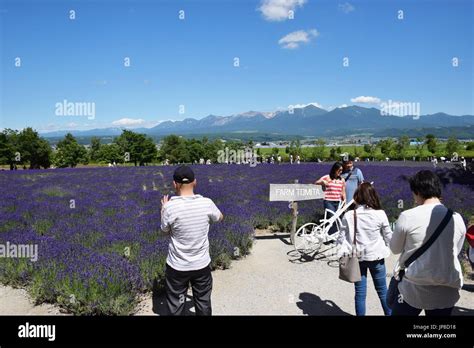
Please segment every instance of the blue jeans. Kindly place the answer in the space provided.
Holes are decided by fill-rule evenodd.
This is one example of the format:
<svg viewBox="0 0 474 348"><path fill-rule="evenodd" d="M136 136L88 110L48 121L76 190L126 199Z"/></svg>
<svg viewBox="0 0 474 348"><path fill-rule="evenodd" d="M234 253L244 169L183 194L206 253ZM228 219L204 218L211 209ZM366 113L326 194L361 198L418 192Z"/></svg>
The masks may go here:
<svg viewBox="0 0 474 348"><path fill-rule="evenodd" d="M400 304L397 300L393 307L391 316L418 316L423 309L419 309L411 306L403 300ZM425 310L426 316L451 316L452 311L454 307L439 309L429 310Z"/></svg>
<svg viewBox="0 0 474 348"><path fill-rule="evenodd" d="M386 302L387 289L386 280L386 272L384 259L380 260L372 261L361 261L359 262L361 274L361 281L354 283L355 287L355 307L357 316L364 316L366 312L367 279L367 270L369 269L379 298L385 315L391 315L391 311Z"/></svg>
<svg viewBox="0 0 474 348"><path fill-rule="evenodd" d="M336 212L339 205L340 201L335 201L323 200L324 208L325 209L332 210L330 211ZM331 227L328 232L329 235L331 235L337 232L337 227L335 222ZM328 216L329 218L332 216Z"/></svg>

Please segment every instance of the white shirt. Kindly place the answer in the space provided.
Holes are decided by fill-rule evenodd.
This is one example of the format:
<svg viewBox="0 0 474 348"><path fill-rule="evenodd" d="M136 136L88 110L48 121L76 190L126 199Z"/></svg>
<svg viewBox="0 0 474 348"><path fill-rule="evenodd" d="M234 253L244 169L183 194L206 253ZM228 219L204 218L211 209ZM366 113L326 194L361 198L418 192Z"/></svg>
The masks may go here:
<svg viewBox="0 0 474 348"><path fill-rule="evenodd" d="M364 206L360 206L356 208L357 220L356 251L352 251L352 245L354 238L354 212L351 210L347 211L344 215L338 241L340 248L338 252L339 257L346 254L356 253L359 257L359 261L373 261L383 259L390 255L389 245L392 233L386 213L382 210L377 210Z"/></svg>
<svg viewBox="0 0 474 348"><path fill-rule="evenodd" d="M167 264L173 268L180 271L188 271L201 269L205 267L210 263L209 244L208 236L210 221L216 222L220 219L221 213L212 200L199 195L191 196L173 196L168 203L164 205L161 217L161 229L166 233L170 232L171 236L167 259Z"/></svg>
<svg viewBox="0 0 474 348"><path fill-rule="evenodd" d="M404 301L413 307L420 309L439 309L453 307L459 299L459 291L463 284L462 274L458 256L462 248L466 232L466 228L461 215L454 213L452 218L433 244L405 270L405 274L399 285L399 290L403 297ZM396 254L401 253L395 272L399 270L401 264L405 262L419 247L429 239L446 214L447 208L440 203L421 205L405 211L400 214L390 245L392 252Z"/></svg>

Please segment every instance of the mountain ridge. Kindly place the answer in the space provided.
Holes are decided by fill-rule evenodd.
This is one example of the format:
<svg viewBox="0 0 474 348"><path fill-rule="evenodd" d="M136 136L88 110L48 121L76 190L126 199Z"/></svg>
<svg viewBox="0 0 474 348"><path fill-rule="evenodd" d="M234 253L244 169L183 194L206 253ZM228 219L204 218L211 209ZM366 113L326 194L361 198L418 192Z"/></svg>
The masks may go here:
<svg viewBox="0 0 474 348"><path fill-rule="evenodd" d="M209 115L201 119L189 118L177 121L164 121L151 128L134 128L133 131L152 135L216 133L223 132L269 132L285 134L300 134L304 136L328 136L332 134L356 130L367 133L376 133L383 130L398 129L449 127L462 127L474 125L474 115L454 116L441 112L413 117L414 116L396 116L384 115L376 108L367 108L354 105L336 108L329 111L310 104L301 108L276 111L272 113L256 111L248 111L243 113L226 116ZM60 136L69 133L85 136L114 136L119 135L124 127L111 127L109 128L97 128L89 130L63 130L39 133L46 137Z"/></svg>

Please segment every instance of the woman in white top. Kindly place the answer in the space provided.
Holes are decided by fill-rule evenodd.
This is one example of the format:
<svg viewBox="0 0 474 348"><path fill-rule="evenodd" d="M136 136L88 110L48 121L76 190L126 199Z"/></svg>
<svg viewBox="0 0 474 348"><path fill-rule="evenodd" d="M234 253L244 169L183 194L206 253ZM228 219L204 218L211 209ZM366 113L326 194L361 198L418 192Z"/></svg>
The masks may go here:
<svg viewBox="0 0 474 348"><path fill-rule="evenodd" d="M367 269L370 271L373 281L385 315L390 315L391 311L386 302L387 287L386 280L386 272L384 259L390 255L389 245L392 233L386 213L382 210L379 197L373 186L369 183L362 183L356 190L354 194L354 200L357 208L353 211L348 211L344 216L338 243L340 245L339 256L355 253L358 255L361 274L361 281L355 283L355 305L356 315L361 316L366 314ZM354 240L354 219L357 219L356 244L356 250L352 250L352 244Z"/></svg>
<svg viewBox="0 0 474 348"><path fill-rule="evenodd" d="M466 231L466 227L460 214L454 213L447 225L431 246L408 267L398 287L402 301L396 301L392 309L392 315L419 315L423 309L427 316L436 315L450 315L455 304L460 298L459 292L463 284L463 278L458 256L462 249ZM421 170L410 181L410 187L418 206L401 213L397 221L390 247L394 254L401 254L394 273L398 273L400 266L422 245L429 239L445 216L448 209L440 202L441 192L441 183L436 174L428 170Z"/></svg>

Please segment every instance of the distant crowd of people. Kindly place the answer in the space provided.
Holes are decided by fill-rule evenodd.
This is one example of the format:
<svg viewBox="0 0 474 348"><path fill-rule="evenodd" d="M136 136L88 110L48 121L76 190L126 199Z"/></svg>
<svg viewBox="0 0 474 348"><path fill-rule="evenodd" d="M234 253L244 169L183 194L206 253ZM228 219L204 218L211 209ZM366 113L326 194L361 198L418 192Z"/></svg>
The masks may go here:
<svg viewBox="0 0 474 348"><path fill-rule="evenodd" d="M251 163L270 164L281 164L285 162L280 154L276 155L260 156L254 156L251 158L243 158L239 160L227 160L223 162L216 162L222 164L247 164ZM467 159L464 157L454 160L453 159L449 160L444 157L440 157L438 162L438 158L433 156L428 158L428 161L432 163L435 168L438 166L439 161L446 163L456 163L461 166L461 168L467 171ZM296 155L290 154L288 157L287 163L294 164L300 164L303 160L300 155ZM209 159L200 158L198 161L194 161L192 164L209 165L214 163ZM174 163L170 163L169 159L165 159L161 164L165 165L176 164ZM352 157L352 162L358 162L362 160L358 157ZM363 161L365 162L369 162L372 160L369 158L365 158ZM391 161L390 157L386 157L383 161ZM319 157L316 161L317 163L323 162ZM412 161L416 161L416 157L413 157ZM113 165L109 162L109 168ZM341 155L342 157L346 155Z"/></svg>
<svg viewBox="0 0 474 348"><path fill-rule="evenodd" d="M442 162L456 162L460 164L462 169L466 171L467 171L467 162L466 158L462 156L458 161L458 158L452 158L451 161L444 157L440 157L440 159ZM430 160L434 167L436 168L438 164L438 160L437 157L432 157Z"/></svg>

